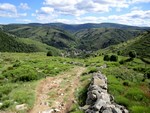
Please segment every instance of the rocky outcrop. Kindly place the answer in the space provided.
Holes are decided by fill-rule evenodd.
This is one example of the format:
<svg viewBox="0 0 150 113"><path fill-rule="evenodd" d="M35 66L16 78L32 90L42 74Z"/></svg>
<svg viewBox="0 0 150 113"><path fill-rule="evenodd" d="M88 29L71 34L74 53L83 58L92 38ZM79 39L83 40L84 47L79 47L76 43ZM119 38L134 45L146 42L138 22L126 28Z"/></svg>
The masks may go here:
<svg viewBox="0 0 150 113"><path fill-rule="evenodd" d="M107 78L99 72L100 73L94 73L91 83L88 89L86 104L83 108L85 112L86 113L129 113L127 109L123 106L119 105L115 103L114 102L114 98L109 93L108 95L107 88Z"/></svg>

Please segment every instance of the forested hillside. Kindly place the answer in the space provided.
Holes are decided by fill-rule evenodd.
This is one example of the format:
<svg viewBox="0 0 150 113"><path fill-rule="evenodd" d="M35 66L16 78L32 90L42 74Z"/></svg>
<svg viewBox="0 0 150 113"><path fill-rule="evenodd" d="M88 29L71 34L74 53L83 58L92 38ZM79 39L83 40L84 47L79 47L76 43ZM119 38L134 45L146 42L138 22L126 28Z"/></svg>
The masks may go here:
<svg viewBox="0 0 150 113"><path fill-rule="evenodd" d="M120 55L127 56L128 56L129 52L131 51L135 51L138 57L145 58L150 58L150 32L148 31L140 35L133 39L126 41L128 42L121 43L117 45L111 46L107 48L101 50L100 49L98 53L112 53L112 52Z"/></svg>
<svg viewBox="0 0 150 113"><path fill-rule="evenodd" d="M37 52L38 51L36 47L34 45L30 44L26 45L28 44L22 43L20 42L15 39L18 39L13 36L11 36L1 31L0 32L0 51L5 52Z"/></svg>
<svg viewBox="0 0 150 113"><path fill-rule="evenodd" d="M36 23L32 23L30 24L18 24L2 25L1 28L3 32L10 34L15 37L20 37L18 38L14 38L12 39L18 42L16 43L22 43L23 47L20 47L23 49L17 50L14 51L25 52L30 52L41 51L45 52L46 51L50 51L54 52L54 54L60 53L59 49L67 53L67 57L69 55L73 56L77 54L80 56L86 56L87 53L94 51L100 50L108 47L113 48L112 44L113 45L114 45L122 43L128 43L128 47L130 45L129 42L134 42L129 40L133 39L142 34L150 28L143 27L129 26L125 25L108 23L94 24L69 25L67 24L58 23L42 24ZM126 48L123 47L124 46L120 46L119 50L126 51L127 51L127 52L123 52L124 55L128 54L127 53L129 49L134 47L129 47L125 50L121 50ZM143 42L145 44L150 44L148 42L149 38L145 40L147 41ZM6 50L3 51L13 51L11 50L5 49L7 47L3 48ZM138 40L140 42L144 41L141 39L142 41ZM28 44L28 47L24 46ZM137 52L138 54L143 55L141 54ZM135 47L139 47L138 45ZM137 51L139 51L138 48ZM68 30L70 29L71 31ZM132 44L135 45L137 44ZM147 48L146 51L147 53Z"/></svg>
<svg viewBox="0 0 150 113"><path fill-rule="evenodd" d="M96 29L88 29L77 32L75 35L80 41L79 42L78 48L80 49L87 50L96 50L108 47L108 46L118 44L122 42L124 42L137 36L141 33L143 32L139 30L125 30L121 29L107 28L98 28Z"/></svg>
<svg viewBox="0 0 150 113"><path fill-rule="evenodd" d="M60 54L60 50L55 48L42 43L31 39L25 38L19 38L12 35L6 33L0 30L0 51L3 52L43 52L52 51L53 56L54 55L56 55Z"/></svg>
<svg viewBox="0 0 150 113"><path fill-rule="evenodd" d="M45 26L46 27L39 26L35 26L19 25L7 25L3 26L3 28L4 31L22 38L29 38L34 40L39 41L46 44L60 49L64 49L69 48L75 45L75 40L71 34L63 30L56 28L49 27Z"/></svg>

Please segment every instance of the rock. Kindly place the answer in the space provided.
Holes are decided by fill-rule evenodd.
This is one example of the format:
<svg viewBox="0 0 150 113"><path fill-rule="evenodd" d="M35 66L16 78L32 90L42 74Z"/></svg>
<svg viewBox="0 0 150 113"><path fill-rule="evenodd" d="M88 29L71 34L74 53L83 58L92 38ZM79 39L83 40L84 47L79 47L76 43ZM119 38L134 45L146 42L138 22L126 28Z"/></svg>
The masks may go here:
<svg viewBox="0 0 150 113"><path fill-rule="evenodd" d="M125 110L124 108L123 113L129 113L129 112L126 108Z"/></svg>
<svg viewBox="0 0 150 113"><path fill-rule="evenodd" d="M82 107L80 108L84 110L85 110L89 108L90 105L86 105Z"/></svg>
<svg viewBox="0 0 150 113"><path fill-rule="evenodd" d="M0 106L4 105L2 104L4 103L0 102Z"/></svg>
<svg viewBox="0 0 150 113"><path fill-rule="evenodd" d="M17 109L18 111L27 109L27 105L26 104L22 104L20 105L16 105L15 109L16 107L16 111Z"/></svg>
<svg viewBox="0 0 150 113"><path fill-rule="evenodd" d="M53 113L54 112L54 109L50 109L50 110L43 111L41 113ZM40 113L40 112L39 112Z"/></svg>
<svg viewBox="0 0 150 113"><path fill-rule="evenodd" d="M104 100L97 100L97 101L92 108L93 108L94 111L100 111L100 110L102 106L106 106L106 101Z"/></svg>
<svg viewBox="0 0 150 113"><path fill-rule="evenodd" d="M112 108L113 113L122 113L122 112L119 108L115 107L116 108Z"/></svg>
<svg viewBox="0 0 150 113"><path fill-rule="evenodd" d="M54 109L54 112L60 112L60 110L58 109Z"/></svg>
<svg viewBox="0 0 150 113"><path fill-rule="evenodd" d="M94 73L91 83L88 89L87 97L86 101L86 105L83 107L82 108L85 112L86 113L129 113L127 109L124 108L126 107L117 104L115 103L114 102L114 97L112 95L108 94L107 89L107 78L99 72L100 73Z"/></svg>

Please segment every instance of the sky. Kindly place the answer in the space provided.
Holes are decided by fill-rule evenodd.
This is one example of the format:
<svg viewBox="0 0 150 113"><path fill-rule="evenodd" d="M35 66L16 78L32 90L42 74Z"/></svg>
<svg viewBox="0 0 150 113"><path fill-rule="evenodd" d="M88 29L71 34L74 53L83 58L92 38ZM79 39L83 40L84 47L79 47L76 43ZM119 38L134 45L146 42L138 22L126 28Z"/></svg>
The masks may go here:
<svg viewBox="0 0 150 113"><path fill-rule="evenodd" d="M103 22L116 23L129 25L140 26L149 26L150 28L150 0L0 0L0 24L21 23L52 23L57 22L69 24L73 24L94 23L105 23Z"/></svg>

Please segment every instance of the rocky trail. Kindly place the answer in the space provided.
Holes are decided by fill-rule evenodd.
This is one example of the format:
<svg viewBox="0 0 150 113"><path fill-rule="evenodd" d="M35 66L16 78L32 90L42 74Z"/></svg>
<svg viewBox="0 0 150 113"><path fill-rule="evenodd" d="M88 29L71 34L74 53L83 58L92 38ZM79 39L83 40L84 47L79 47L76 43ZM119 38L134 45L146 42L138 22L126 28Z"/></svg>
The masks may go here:
<svg viewBox="0 0 150 113"><path fill-rule="evenodd" d="M79 80L79 76L84 72L85 68L81 67L76 67L71 70L67 72L61 73L60 75L53 77L48 77L41 81L39 85L37 86L36 91L36 100L33 109L31 109L29 113L51 113L56 112L61 113L65 113L70 110L71 105L74 101L74 92L75 90L78 86Z"/></svg>

